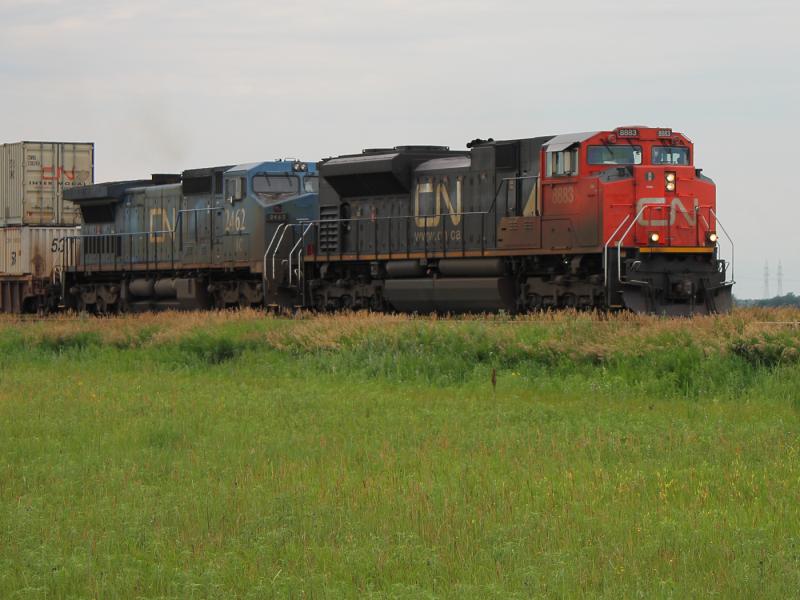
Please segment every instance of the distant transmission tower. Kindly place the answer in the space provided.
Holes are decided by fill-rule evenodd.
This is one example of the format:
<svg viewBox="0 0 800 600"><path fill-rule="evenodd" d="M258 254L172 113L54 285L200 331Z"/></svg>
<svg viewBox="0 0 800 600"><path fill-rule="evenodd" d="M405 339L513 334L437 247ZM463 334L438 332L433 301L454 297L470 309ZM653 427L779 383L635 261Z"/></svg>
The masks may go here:
<svg viewBox="0 0 800 600"><path fill-rule="evenodd" d="M780 260L777 267L777 296L783 296L783 278L782 265Z"/></svg>
<svg viewBox="0 0 800 600"><path fill-rule="evenodd" d="M764 287L763 296L765 299L770 298L769 289L769 270L768 261L765 261L763 278L764 276Z"/></svg>

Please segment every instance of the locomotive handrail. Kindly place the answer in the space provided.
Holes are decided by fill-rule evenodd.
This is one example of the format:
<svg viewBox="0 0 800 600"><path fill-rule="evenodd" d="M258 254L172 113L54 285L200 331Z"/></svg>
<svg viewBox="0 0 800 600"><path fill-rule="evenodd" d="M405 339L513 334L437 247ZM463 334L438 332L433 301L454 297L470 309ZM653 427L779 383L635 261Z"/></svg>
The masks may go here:
<svg viewBox="0 0 800 600"><path fill-rule="evenodd" d="M283 226L282 232L276 244L272 254L272 278L275 279L276 265L276 256L282 242L286 233L292 225L288 223Z"/></svg>
<svg viewBox="0 0 800 600"><path fill-rule="evenodd" d="M730 281L726 281L721 285L732 285L735 283L734 276L734 245L732 240L722 225L713 209L709 206L710 215L713 215L716 220L718 225L721 227L731 246L731 259L730 263L721 258L726 264L730 264L731 268L731 277ZM708 232L711 232L711 227L708 221L702 214L701 216ZM715 245L719 249L719 241L718 240Z"/></svg>
<svg viewBox="0 0 800 600"><path fill-rule="evenodd" d="M404 215L372 216L341 218L319 218L310 223L319 229L322 224L339 224L346 223L358 225L363 222L370 222L375 224L375 234L377 235L378 222L388 221L393 222L403 222L407 224L413 219L423 219L425 234L422 239L425 246L424 253L427 257L428 251L428 238L427 233L430 226L429 221L444 217L462 217L461 222L462 234L461 238L463 250L464 240L463 230L466 221L465 217L476 216L481 216L481 254L485 253L486 237L486 216L493 214L495 218L495 231L497 224L497 200L504 184L510 181L534 179L538 180L540 175L532 175L528 176L508 177L501 179L497 187L491 204L486 211L441 212L422 215ZM360 231L356 226L356 256L361 253L359 241L360 237ZM442 236L442 253L447 254L447 241ZM392 254L391 245L389 244L389 254ZM391 239L391 226L388 233ZM330 255L330 249L325 253ZM377 240L375 250L377 254ZM444 231L444 222L441 227Z"/></svg>
<svg viewBox="0 0 800 600"><path fill-rule="evenodd" d="M731 268L730 281L722 283L724 285L732 285L735 283L734 270L734 249L735 251L734 243L731 237L728 233L724 226L720 221L714 209L710 207L710 211L719 226L722 230L729 242L731 246L731 263L730 261Z"/></svg>
<svg viewBox="0 0 800 600"><path fill-rule="evenodd" d="M502 178L501 181L521 180L528 179L536 179L540 176L536 175L532 175L528 176L524 176L510 177Z"/></svg>
<svg viewBox="0 0 800 600"><path fill-rule="evenodd" d="M287 231L292 230L297 227L301 227L305 224L310 225L306 228L306 232L310 226L314 224L313 221L304 220L296 223L287 223L278 227L279 231L282 227L282 232L272 252L272 278L275 279L276 267L276 262L277 254ZM289 254L289 259L291 262L291 254L294 250L295 245ZM276 232L273 237L278 234L276 229ZM282 262L286 262L286 260L282 260Z"/></svg>
<svg viewBox="0 0 800 600"><path fill-rule="evenodd" d="M311 224L319 227L323 224L340 223L354 223L369 222L376 223L380 221L391 221L408 223L414 219L424 219L426 235L429 227L428 221L436 218L445 217L451 217L481 216L481 238L482 256L484 251L485 233L485 221L484 217L494 211L491 209L487 211L442 212L424 215L399 215L358 217L327 219L318 219L311 221ZM423 240L425 246L424 253L426 257L428 253L428 236L424 235ZM356 228L357 238L356 251L356 255L360 255L360 250L358 247L358 228ZM446 255L446 240L442 239L443 251Z"/></svg>
<svg viewBox="0 0 800 600"><path fill-rule="evenodd" d="M152 231L123 232L103 233L92 234L88 233L79 233L74 236L64 236L65 245L70 244L70 250L74 250L74 242L85 239L100 238L117 239L128 238L132 238L136 236L147 236L148 243L151 235L171 235L171 256L170 260L174 265L175 253L175 233L181 234L182 241L182 230L179 229L183 222L183 213L212 212L221 208L218 206L209 206L189 209L179 209L176 214L175 223L172 228ZM213 227L209 228L211 247L213 248L214 244L213 235ZM96 254L99 256L107 253L101 252L84 252L84 254ZM66 246L63 258L64 269L66 272ZM101 267L103 262L101 258L98 263ZM147 258L145 263L149 263L149 258ZM114 263L116 264L116 252ZM156 258L158 256L156 247Z"/></svg>
<svg viewBox="0 0 800 600"><path fill-rule="evenodd" d="M387 216L365 217L326 219L318 219L311 222L315 224L324 223L347 222L369 221L390 220L424 218L426 219L444 216L485 215L492 211L467 211L463 212L458 212L436 213L424 215L393 215ZM306 223L304 221L296 224Z"/></svg>
<svg viewBox="0 0 800 600"><path fill-rule="evenodd" d="M300 255L303 249L302 246L305 236L308 232L313 226L313 223L308 223L304 230L302 230L299 238L295 244L292 248L289 253L289 260L288 264L289 276L289 280L288 284L291 285L292 281L292 256L297 249L297 256L298 268L300 263ZM298 274L298 284L300 277L298 272ZM298 251L298 246L301 248Z"/></svg>
<svg viewBox="0 0 800 600"><path fill-rule="evenodd" d="M604 287L608 286L608 248L613 239L620 230L623 227L630 217L630 214L626 214L624 219L620 223L611 235L607 240L604 245L603 263L604 277Z"/></svg>
<svg viewBox="0 0 800 600"><path fill-rule="evenodd" d="M643 213L645 209L654 205L647 204L643 204L641 208L636 215L617 243L617 268L618 282L623 283L621 267L621 249L622 243ZM638 283L646 286L647 282L629 279L628 282L633 283Z"/></svg>
<svg viewBox="0 0 800 600"><path fill-rule="evenodd" d="M279 224L274 233L265 251L263 259L263 275L266 280L266 273L268 272L267 265L267 259L274 242L279 232L283 229L288 226L288 223L284 224Z"/></svg>

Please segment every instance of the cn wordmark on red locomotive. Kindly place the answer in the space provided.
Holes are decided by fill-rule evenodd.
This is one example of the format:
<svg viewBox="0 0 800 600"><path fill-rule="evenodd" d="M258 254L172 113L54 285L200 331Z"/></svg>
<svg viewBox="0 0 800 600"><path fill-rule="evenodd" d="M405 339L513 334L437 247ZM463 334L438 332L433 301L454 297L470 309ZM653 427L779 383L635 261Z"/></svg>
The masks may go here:
<svg viewBox="0 0 800 600"><path fill-rule="evenodd" d="M436 146L404 146L330 158L320 164L320 218L310 222L276 224L263 262L266 303L328 309L358 307L406 311L522 311L546 308L628 308L634 311L676 315L729 311L731 306L731 265L721 257L714 183L694 165L694 146L686 136L668 129L623 126L614 130L503 141L474 140L464 152Z"/></svg>

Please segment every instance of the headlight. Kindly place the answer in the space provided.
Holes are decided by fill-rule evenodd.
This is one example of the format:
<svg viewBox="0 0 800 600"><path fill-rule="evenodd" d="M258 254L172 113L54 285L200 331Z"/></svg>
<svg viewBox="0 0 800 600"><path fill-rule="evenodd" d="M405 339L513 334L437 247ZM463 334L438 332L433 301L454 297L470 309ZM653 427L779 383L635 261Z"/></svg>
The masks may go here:
<svg viewBox="0 0 800 600"><path fill-rule="evenodd" d="M718 235L714 232L708 232L707 237L708 241L713 244L716 244L718 240Z"/></svg>
<svg viewBox="0 0 800 600"><path fill-rule="evenodd" d="M673 172L667 172L666 175L666 181L669 182L674 183L676 178L675 173Z"/></svg>
<svg viewBox="0 0 800 600"><path fill-rule="evenodd" d="M651 242L652 243L656 243L660 240L660 235L656 232L652 232L649 237Z"/></svg>
<svg viewBox="0 0 800 600"><path fill-rule="evenodd" d="M674 182L667 182L666 185L666 190L671 192L674 191L675 191L675 187L676 187Z"/></svg>

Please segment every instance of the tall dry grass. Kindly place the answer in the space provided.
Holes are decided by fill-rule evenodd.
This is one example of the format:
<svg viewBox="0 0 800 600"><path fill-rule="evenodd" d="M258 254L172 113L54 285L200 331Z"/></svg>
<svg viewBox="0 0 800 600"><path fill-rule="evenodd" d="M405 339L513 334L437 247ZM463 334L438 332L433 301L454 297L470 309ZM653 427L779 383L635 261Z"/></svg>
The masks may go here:
<svg viewBox="0 0 800 600"><path fill-rule="evenodd" d="M780 362L797 360L800 349L800 309L738 309L729 315L673 319L627 313L607 313L564 311L511 317L502 315L479 315L452 317L378 314L365 312L326 314L299 313L293 316L277 316L257 310L147 313L100 318L63 315L31 320L0 315L0 339L12 340L28 346L69 346L71 341L124 348L155 347L174 344L196 335L224 336L246 344L299 353L342 350L379 341L384 345L400 347L411 338L423 342L447 337L456 347L480 344L491 348L493 352L543 356L549 354L579 361L601 363L614 356L640 355L675 345L693 344L705 353L738 354L754 361Z"/></svg>

